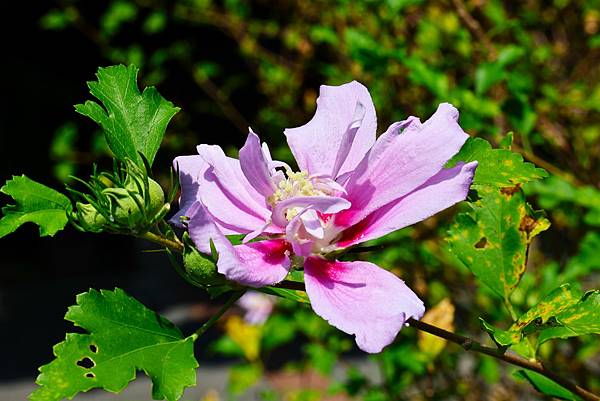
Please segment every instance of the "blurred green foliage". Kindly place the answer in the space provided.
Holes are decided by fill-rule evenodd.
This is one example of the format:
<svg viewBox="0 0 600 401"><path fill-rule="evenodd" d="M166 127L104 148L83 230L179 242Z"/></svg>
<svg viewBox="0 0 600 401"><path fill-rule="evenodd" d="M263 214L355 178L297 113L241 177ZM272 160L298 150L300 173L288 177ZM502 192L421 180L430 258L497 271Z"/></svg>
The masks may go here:
<svg viewBox="0 0 600 401"><path fill-rule="evenodd" d="M510 296L516 317L525 313L561 284L570 283L577 291L600 287L600 67L600 0L511 1L485 0L288 1L232 0L114 0L92 5L77 0L61 0L39 22L46 30L65 30L86 37L108 64L139 64L143 86L160 84L161 92L182 109L167 132L165 146L169 155L193 153L197 143L218 142L234 152L243 142L249 123L270 145L276 158L291 161L282 133L284 128L304 124L313 114L319 84L339 84L356 78L370 89L378 113L379 133L390 123L414 114L426 119L440 102L448 101L460 108L462 128L503 148L506 132L514 131L513 149L552 174L549 179L523 185L530 202L546 210L553 227L535 238L528 253L527 271ZM333 391L369 400L518 399L523 396L536 397L530 388L510 379L509 368L490 359L475 358L450 345L433 360L417 347L416 332L407 328L385 352L372 358L380 369L378 382L350 366L344 380L330 383L330 389L290 393L286 399L316 399ZM476 311L486 311L482 317L494 327L509 330L510 314L488 288L478 286L472 273L452 254L444 240L454 209L374 243L378 251L358 255L392 270L409 283L430 308L448 296L456 309L454 327L460 333L480 333ZM238 394L256 382L261 375L280 369L302 372L315 370L328 377L341 355L351 353L352 341L298 304L284 300L260 331L260 359L249 360L228 334L213 346L215 351L241 360L232 373L232 392ZM551 366L596 392L600 387L600 341L591 335L575 339L545 342L537 352ZM58 132L50 152L56 163L55 175L65 179L83 167L108 155L102 136L77 122L67 122ZM302 357L275 364L276 355L291 345L301 344ZM91 149L76 148L81 135L97 137ZM533 375L515 373L540 387L549 385ZM265 392L264 399L279 399L282 394Z"/></svg>

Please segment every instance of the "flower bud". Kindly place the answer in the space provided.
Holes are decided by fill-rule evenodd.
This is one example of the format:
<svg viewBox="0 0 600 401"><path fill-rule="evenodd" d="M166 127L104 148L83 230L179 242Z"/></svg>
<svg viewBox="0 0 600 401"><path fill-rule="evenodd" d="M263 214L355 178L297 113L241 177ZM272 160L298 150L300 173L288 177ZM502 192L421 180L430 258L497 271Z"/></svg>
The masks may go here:
<svg viewBox="0 0 600 401"><path fill-rule="evenodd" d="M98 203L103 208L100 212L93 204L77 202L77 215L81 224L86 231L99 232L107 228L114 231L133 230L143 230L167 212L169 205L165 203L164 193L160 185L155 181L149 178L147 188L140 179L137 186L134 177L128 176L123 187L112 187L103 189L97 199Z"/></svg>
<svg viewBox="0 0 600 401"><path fill-rule="evenodd" d="M97 211L93 205L76 202L76 208L78 212L79 219L83 226L87 231L96 232L100 232L103 228L106 223L106 219Z"/></svg>
<svg viewBox="0 0 600 401"><path fill-rule="evenodd" d="M111 202L111 211L114 222L126 225L137 225L144 222L145 219L151 219L160 212L165 202L164 193L160 185L152 179L148 178L148 194L140 193L138 187L131 178L124 188L107 188L102 192L108 196ZM146 198L150 199L146 208ZM142 188L142 192L146 188Z"/></svg>
<svg viewBox="0 0 600 401"><path fill-rule="evenodd" d="M218 273L216 264L207 256L201 253L195 248L186 244L184 248L183 259L186 271L195 282L204 285L219 285L227 282L224 276Z"/></svg>

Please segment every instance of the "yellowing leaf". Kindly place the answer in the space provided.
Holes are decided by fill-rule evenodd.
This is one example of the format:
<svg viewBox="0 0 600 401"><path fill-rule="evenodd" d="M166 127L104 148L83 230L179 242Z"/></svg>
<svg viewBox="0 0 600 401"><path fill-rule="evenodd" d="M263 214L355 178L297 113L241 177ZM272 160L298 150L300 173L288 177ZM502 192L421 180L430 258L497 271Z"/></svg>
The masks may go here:
<svg viewBox="0 0 600 401"><path fill-rule="evenodd" d="M472 211L458 215L455 222L449 231L448 241L452 252L459 258L462 263L472 271L479 280L501 297L506 299L518 284L526 268L527 250L534 236L547 229L550 224L546 218L530 209L525 200L523 192L518 187L498 189L483 186L478 188L479 200L470 204Z"/></svg>
<svg viewBox="0 0 600 401"><path fill-rule="evenodd" d="M455 329L453 324L455 308L454 306L448 298L445 298L432 308L428 310L422 318L421 321L431 324L451 332ZM418 346L421 351L429 355L433 359L442 351L445 346L447 341L438 337L422 331L419 331L418 336Z"/></svg>

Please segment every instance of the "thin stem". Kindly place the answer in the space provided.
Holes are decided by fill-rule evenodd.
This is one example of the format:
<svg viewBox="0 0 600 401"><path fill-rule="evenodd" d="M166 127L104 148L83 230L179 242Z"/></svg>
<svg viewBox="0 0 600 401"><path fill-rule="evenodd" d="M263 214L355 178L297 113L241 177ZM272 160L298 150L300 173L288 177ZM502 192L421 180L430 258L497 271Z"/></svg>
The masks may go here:
<svg viewBox="0 0 600 401"><path fill-rule="evenodd" d="M147 232L145 233L139 236L139 237L147 240L161 245L171 250L179 253L183 253L183 246L180 242L169 239L151 232Z"/></svg>
<svg viewBox="0 0 600 401"><path fill-rule="evenodd" d="M579 386L571 381L549 370L540 361L526 359L514 353L507 353L499 349L485 346L470 338L459 335L429 324L410 318L407 322L409 325L417 329L447 340L461 346L466 350L482 353L504 361L508 363L534 371L554 381L585 400L594 401L600 401L600 397Z"/></svg>
<svg viewBox="0 0 600 401"><path fill-rule="evenodd" d="M473 339L450 332L438 327L410 318L406 322L414 328L447 340L462 346L465 350L477 352L488 355L508 363L534 371L554 381L574 393L580 396L582 399L592 401L600 401L600 397L581 387L569 380L549 370L540 361L526 359L514 353L507 353L503 350L485 346ZM302 283L290 281L283 281L275 286L294 290L306 290Z"/></svg>
<svg viewBox="0 0 600 401"><path fill-rule="evenodd" d="M512 320L514 322L518 319L517 314L515 310L508 297L509 296L505 296L503 300L506 308L509 313Z"/></svg>
<svg viewBox="0 0 600 401"><path fill-rule="evenodd" d="M232 295L216 314L214 315L205 323L197 330L195 332L192 336L193 336L194 341L199 337L205 333L210 327L214 325L225 312L246 292L245 288L244 290L235 292Z"/></svg>

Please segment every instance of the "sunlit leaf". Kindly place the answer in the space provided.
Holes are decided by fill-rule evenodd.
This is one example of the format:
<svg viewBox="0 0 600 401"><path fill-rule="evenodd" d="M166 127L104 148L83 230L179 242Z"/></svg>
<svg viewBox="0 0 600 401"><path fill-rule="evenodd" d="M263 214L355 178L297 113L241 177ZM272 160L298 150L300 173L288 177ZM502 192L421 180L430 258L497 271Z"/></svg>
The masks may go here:
<svg viewBox="0 0 600 401"><path fill-rule="evenodd" d="M478 160L478 166L476 170L473 182L474 185L483 185L497 187L510 187L532 181L538 180L548 176L547 172L531 163L524 161L522 156L507 149L493 149L490 143L483 139L479 138L469 138L458 154L447 165L452 166L459 161L468 162Z"/></svg>
<svg viewBox="0 0 600 401"><path fill-rule="evenodd" d="M555 315L555 319L560 327L553 327L541 331L538 340L540 344L554 338L565 338L589 334L600 334L600 290L590 291L583 295L580 301L565 308Z"/></svg>
<svg viewBox="0 0 600 401"><path fill-rule="evenodd" d="M580 301L582 294L578 289L574 288L570 284L565 284L553 291L542 299L539 303L521 316L518 319L510 328L511 331L525 331L533 332L536 328L545 324L552 318L556 316L564 310L576 304Z"/></svg>
<svg viewBox="0 0 600 401"><path fill-rule="evenodd" d="M500 346L517 346L526 336L538 334L538 345L553 338L564 338L595 333L600 334L600 291L591 291L583 295L580 291L569 284L565 284L545 296L541 301L518 318L508 330L499 329L481 319L484 328Z"/></svg>

